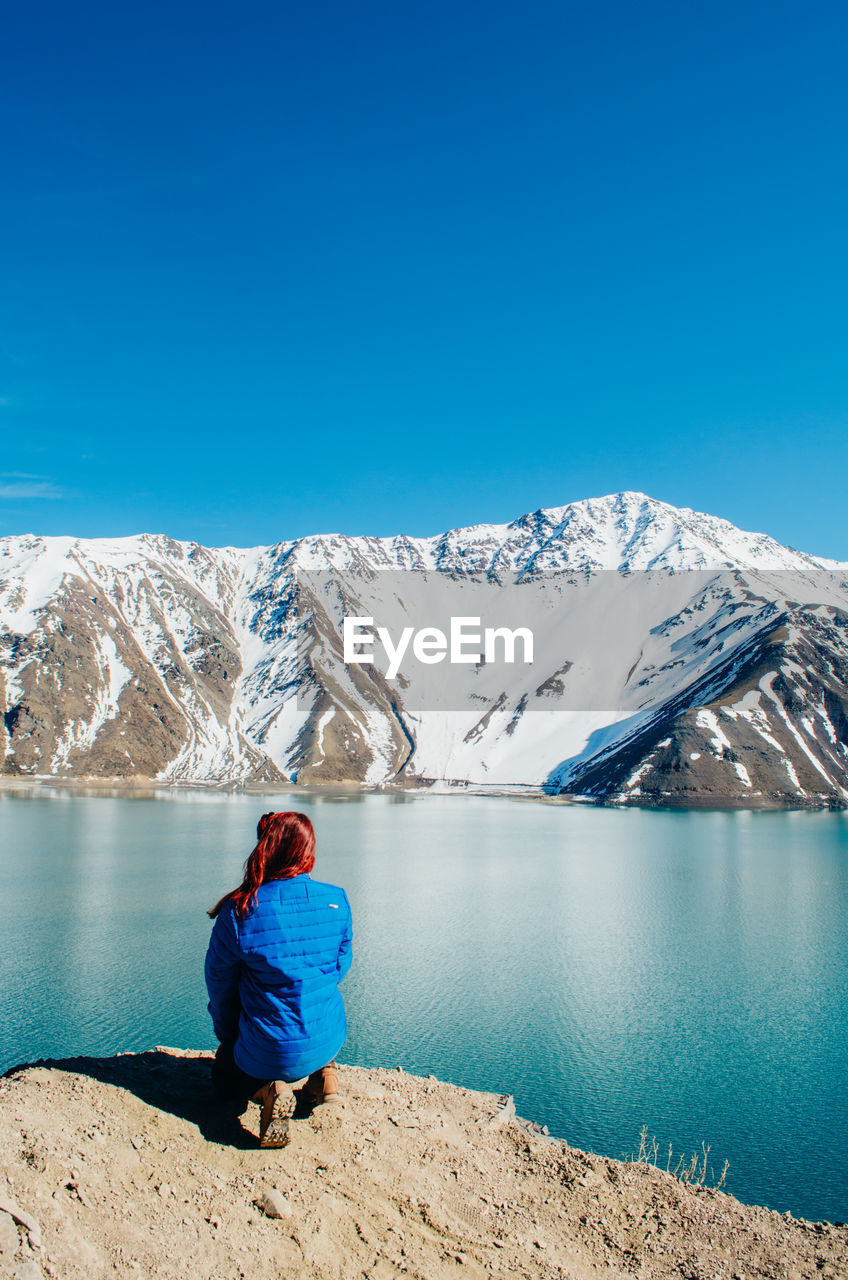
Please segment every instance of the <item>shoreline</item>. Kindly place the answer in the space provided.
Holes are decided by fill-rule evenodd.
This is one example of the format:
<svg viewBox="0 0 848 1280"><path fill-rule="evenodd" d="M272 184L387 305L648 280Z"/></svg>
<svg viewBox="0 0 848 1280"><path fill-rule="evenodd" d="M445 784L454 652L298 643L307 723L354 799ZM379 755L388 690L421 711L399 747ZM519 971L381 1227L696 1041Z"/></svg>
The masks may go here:
<svg viewBox="0 0 848 1280"><path fill-rule="evenodd" d="M283 1273L325 1280L413 1278L419 1280L520 1276L524 1280L681 1280L739 1280L836 1280L848 1272L848 1226L808 1221L739 1201L722 1190L685 1182L643 1160L615 1160L579 1150L516 1115L512 1099L387 1069L339 1068L345 1105L299 1110L291 1123L291 1141L283 1150L263 1151L257 1145L258 1108L250 1106L240 1121L223 1115L208 1089L210 1052L159 1048L105 1058L75 1058L23 1064L0 1077L0 1154L7 1178L0 1188L0 1274L79 1280L156 1274L166 1280L208 1280L212 1276L275 1280Z"/></svg>
<svg viewBox="0 0 848 1280"><path fill-rule="evenodd" d="M545 792L543 788L528 784L502 785L437 781L430 785L366 784L353 781L322 783L215 781L90 777L0 774L0 792L62 790L74 794L107 795L111 797L150 798L187 794L238 795L294 795L354 798L378 796L412 800L428 797L486 797L559 806L576 806L606 810L640 809L655 812L824 812L843 813L848 811L848 803L830 802L791 804L765 796L742 803L736 797L724 799L703 795L692 796L687 802L646 802L644 798L597 799L587 796Z"/></svg>

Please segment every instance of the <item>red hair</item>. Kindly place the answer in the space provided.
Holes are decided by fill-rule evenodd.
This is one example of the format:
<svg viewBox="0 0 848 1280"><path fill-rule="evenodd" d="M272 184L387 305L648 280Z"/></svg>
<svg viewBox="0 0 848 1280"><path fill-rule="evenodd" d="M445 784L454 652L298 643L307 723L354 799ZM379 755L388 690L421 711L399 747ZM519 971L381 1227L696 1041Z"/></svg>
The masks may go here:
<svg viewBox="0 0 848 1280"><path fill-rule="evenodd" d="M260 885L269 881L290 878L313 870L315 858L315 833L309 817L302 813L288 811L262 814L257 826L257 844L245 862L243 882L237 889L225 895L207 914L215 919L226 901L233 899L241 916L245 916L253 902Z"/></svg>

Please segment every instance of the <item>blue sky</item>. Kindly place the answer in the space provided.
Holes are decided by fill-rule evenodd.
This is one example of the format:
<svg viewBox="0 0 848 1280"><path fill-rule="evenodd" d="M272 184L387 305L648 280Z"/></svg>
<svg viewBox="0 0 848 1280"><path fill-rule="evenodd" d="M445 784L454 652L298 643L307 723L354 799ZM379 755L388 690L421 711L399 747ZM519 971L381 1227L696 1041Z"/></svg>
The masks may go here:
<svg viewBox="0 0 848 1280"><path fill-rule="evenodd" d="M152 530L213 544L251 545L318 531L424 534L627 488L722 516L806 550L848 559L844 495L848 455L846 6L834 3L468 3L188 3L33 3L4 16L0 324L0 531L102 536Z"/></svg>

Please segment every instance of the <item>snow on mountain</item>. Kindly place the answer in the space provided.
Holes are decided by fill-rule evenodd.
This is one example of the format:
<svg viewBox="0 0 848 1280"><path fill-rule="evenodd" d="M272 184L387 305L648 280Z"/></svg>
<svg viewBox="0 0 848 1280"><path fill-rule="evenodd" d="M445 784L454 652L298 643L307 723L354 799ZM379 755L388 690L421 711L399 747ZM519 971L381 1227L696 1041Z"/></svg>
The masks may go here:
<svg viewBox="0 0 848 1280"><path fill-rule="evenodd" d="M477 525L427 538L311 536L270 547L212 549L151 535L111 540L21 537L0 539L0 686L4 701L3 772L46 776L152 777L167 780L361 781L367 784L528 786L624 803L844 804L848 798L848 566L799 552L710 516L627 492L526 515L506 525ZM518 619L533 617L536 650L532 667L468 666L390 681L377 667L344 663L340 645L341 616L389 610L401 622L418 620L434 584L446 600L479 601L481 591Z"/></svg>

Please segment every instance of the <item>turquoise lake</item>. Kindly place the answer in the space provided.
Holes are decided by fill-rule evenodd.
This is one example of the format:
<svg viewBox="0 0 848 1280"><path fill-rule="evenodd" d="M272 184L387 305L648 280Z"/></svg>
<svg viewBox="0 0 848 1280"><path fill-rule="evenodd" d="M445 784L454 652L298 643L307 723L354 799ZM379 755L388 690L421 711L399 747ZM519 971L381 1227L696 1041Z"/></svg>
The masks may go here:
<svg viewBox="0 0 848 1280"><path fill-rule="evenodd" d="M731 1162L725 1188L740 1198L813 1219L848 1220L848 814L613 810L474 796L303 795L258 796L189 792L131 798L26 788L0 791L0 900L4 925L0 983L0 1070L30 1059L145 1049L155 1044L213 1048L202 966L211 925L205 909L238 882L262 811L295 807L309 813L319 836L315 877L345 886L354 912L354 964L343 990L350 1028L341 1061L434 1074L465 1086L514 1094L518 1111L576 1146L621 1158L636 1150L642 1125L677 1157L711 1146L710 1165Z"/></svg>

